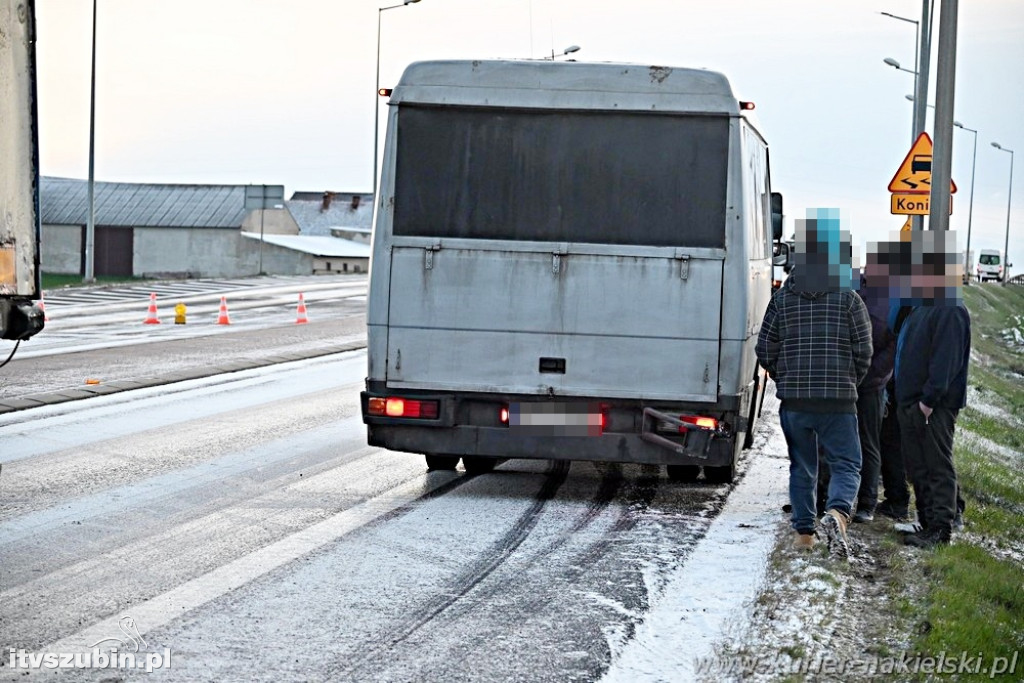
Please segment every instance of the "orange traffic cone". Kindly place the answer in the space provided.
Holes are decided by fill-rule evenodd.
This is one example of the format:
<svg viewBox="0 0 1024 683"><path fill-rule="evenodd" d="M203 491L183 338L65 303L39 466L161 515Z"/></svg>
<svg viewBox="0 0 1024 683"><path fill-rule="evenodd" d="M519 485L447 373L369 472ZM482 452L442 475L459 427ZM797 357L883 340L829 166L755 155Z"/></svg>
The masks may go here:
<svg viewBox="0 0 1024 683"><path fill-rule="evenodd" d="M228 315L228 311L226 301L226 297L222 296L220 306L219 312L219 316L217 322L218 325L225 325L230 324L230 320Z"/></svg>
<svg viewBox="0 0 1024 683"><path fill-rule="evenodd" d="M44 314L44 322L49 322L50 320L45 310L44 296L42 292L40 292L39 308Z"/></svg>
<svg viewBox="0 0 1024 683"><path fill-rule="evenodd" d="M160 324L160 321L157 317L156 293L151 293L147 319L144 320L144 324Z"/></svg>
<svg viewBox="0 0 1024 683"><path fill-rule="evenodd" d="M297 312L297 317L296 324L303 324L308 323L307 310L304 301L304 295L300 291Z"/></svg>

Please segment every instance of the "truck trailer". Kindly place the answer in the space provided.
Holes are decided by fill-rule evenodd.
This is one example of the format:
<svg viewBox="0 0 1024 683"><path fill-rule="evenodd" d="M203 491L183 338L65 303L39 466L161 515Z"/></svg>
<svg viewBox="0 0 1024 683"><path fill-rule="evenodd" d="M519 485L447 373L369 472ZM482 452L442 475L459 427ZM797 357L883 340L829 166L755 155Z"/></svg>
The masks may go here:
<svg viewBox="0 0 1024 683"><path fill-rule="evenodd" d="M44 312L33 302L40 299L39 243L40 239L36 88L34 3L30 0L0 0L0 164L2 168L0 175L0 338L19 341L31 337L43 328Z"/></svg>

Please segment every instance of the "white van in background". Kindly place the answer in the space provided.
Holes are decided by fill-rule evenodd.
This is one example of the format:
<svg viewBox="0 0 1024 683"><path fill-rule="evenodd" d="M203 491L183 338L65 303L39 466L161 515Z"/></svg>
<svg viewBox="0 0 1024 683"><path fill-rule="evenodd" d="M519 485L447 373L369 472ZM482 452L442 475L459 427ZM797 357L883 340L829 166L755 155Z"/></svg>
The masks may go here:
<svg viewBox="0 0 1024 683"><path fill-rule="evenodd" d="M368 375L361 405L370 445L425 454L430 469L454 469L461 458L467 472L486 472L502 457L665 464L672 478L732 481L738 452L750 439L766 380L756 363L754 345L771 290L773 240L782 236L782 197L771 192L767 144L723 75L710 71L656 66L535 61L442 61L411 64L392 93L374 231L368 303Z"/></svg>
<svg viewBox="0 0 1024 683"><path fill-rule="evenodd" d="M1004 265L1001 256L1001 252L997 250L991 250L981 249L976 269L976 274L978 282L984 282L988 280L1003 281Z"/></svg>

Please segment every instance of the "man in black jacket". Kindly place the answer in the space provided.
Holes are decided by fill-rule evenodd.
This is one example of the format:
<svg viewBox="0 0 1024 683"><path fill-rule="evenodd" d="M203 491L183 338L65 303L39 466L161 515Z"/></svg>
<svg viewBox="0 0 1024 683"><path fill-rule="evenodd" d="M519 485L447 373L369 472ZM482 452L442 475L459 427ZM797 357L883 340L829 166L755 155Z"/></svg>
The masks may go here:
<svg viewBox="0 0 1024 683"><path fill-rule="evenodd" d="M888 327L887 320L889 307L887 266L878 263L877 253L868 253L868 262L865 268L865 274L861 276L859 294L866 304L871 321L873 353L868 372L858 387L857 413L862 456L861 481L858 493L856 513L853 518L855 522L869 522L873 520L878 496L878 486L882 462L881 435L886 399L886 386L893 374L896 339Z"/></svg>
<svg viewBox="0 0 1024 683"><path fill-rule="evenodd" d="M914 488L921 531L904 537L905 544L922 547L949 543L958 506L958 485L953 459L954 424L959 411L966 403L967 376L971 344L971 320L957 289L961 276L956 267L943 269L943 264L929 265L926 258L921 271L910 278L920 301L903 323L898 339L895 383L902 448L908 472Z"/></svg>
<svg viewBox="0 0 1024 683"><path fill-rule="evenodd" d="M789 449L791 520L797 547L810 548L814 545L816 504L815 493L818 470L818 445L822 447L831 472L825 514L819 519L831 552L848 557L849 551L846 530L860 482L861 455L857 424L857 388L867 372L872 357L871 326L866 306L850 286L849 236L840 237L838 217L819 214L818 220L797 221L797 265L783 286L773 294L763 320L755 350L759 361L775 382L781 403L780 419Z"/></svg>

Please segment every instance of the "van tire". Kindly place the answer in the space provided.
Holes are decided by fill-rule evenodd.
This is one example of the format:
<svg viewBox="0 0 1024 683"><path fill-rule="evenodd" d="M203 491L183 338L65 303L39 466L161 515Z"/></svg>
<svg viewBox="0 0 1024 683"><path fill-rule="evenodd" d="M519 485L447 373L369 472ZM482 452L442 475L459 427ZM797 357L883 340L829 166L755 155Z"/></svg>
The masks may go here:
<svg viewBox="0 0 1024 683"><path fill-rule="evenodd" d="M696 481L700 472L700 466L684 465L667 465L666 470L669 481L689 483Z"/></svg>
<svg viewBox="0 0 1024 683"><path fill-rule="evenodd" d="M425 458L428 470L455 470L459 461L459 456L437 455L433 455L427 454Z"/></svg>
<svg viewBox="0 0 1024 683"><path fill-rule="evenodd" d="M735 475L735 462L725 466L715 467L704 466L704 473L705 479L708 483L717 484L729 484L733 482Z"/></svg>
<svg viewBox="0 0 1024 683"><path fill-rule="evenodd" d="M485 474L493 471L500 459L480 456L463 456L462 461L464 467L467 473L472 474Z"/></svg>

